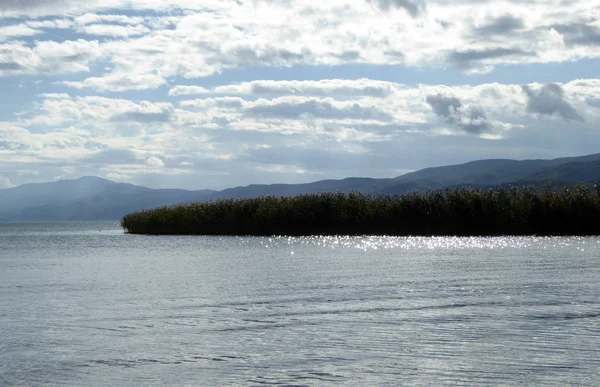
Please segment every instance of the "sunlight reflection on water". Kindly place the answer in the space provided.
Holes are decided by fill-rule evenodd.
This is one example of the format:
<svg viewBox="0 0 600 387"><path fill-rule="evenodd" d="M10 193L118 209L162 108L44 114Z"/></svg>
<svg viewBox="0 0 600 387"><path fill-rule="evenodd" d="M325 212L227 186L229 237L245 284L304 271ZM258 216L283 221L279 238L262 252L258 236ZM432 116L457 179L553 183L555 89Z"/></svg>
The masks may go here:
<svg viewBox="0 0 600 387"><path fill-rule="evenodd" d="M600 245L600 239L587 237L447 237L421 237L355 236L322 236L296 237L279 236L275 237L238 237L241 242L254 244L257 239L264 248L272 248L284 246L294 246L311 245L334 249L339 248L349 248L367 251L381 249L427 249L431 250L448 249L456 250L471 249L523 249L539 247L545 249L549 248L556 249L564 248L581 250L588 246Z"/></svg>
<svg viewBox="0 0 600 387"><path fill-rule="evenodd" d="M414 237L238 237L148 236L126 235L114 224L72 224L0 225L0 331L0 385L339 385L597 385L600 353L600 238L500 237L496 238Z"/></svg>

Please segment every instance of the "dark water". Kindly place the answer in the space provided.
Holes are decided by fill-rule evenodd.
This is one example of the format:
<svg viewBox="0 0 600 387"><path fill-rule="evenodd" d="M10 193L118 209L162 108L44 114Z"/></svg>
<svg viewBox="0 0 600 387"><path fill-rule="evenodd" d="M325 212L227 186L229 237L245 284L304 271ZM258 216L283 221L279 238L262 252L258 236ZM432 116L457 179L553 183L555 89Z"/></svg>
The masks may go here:
<svg viewBox="0 0 600 387"><path fill-rule="evenodd" d="M600 238L290 238L149 237L124 235L116 224L55 224L0 225L0 385L286 385L436 385L445 384L494 385L596 385L600 379Z"/></svg>

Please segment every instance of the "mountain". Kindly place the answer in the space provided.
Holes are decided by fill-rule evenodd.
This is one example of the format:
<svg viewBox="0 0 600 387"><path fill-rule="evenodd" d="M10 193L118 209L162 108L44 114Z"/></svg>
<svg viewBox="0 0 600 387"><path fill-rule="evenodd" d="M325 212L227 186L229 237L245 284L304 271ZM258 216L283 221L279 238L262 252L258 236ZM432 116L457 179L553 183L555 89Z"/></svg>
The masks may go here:
<svg viewBox="0 0 600 387"><path fill-rule="evenodd" d="M312 183L298 184L249 185L251 186L231 188L223 190L212 195L208 198L211 200L227 198L247 198L259 196L292 196L302 194L325 192L341 192L348 193L354 191L376 194L385 188L393 179L353 178L347 178L342 180L325 180Z"/></svg>
<svg viewBox="0 0 600 387"><path fill-rule="evenodd" d="M591 164L600 162L600 154L579 157L563 158L548 160L525 160L521 161L506 159L494 159L474 161L463 164L424 169L401 176L394 180L401 182L420 180L431 180L444 185L468 184L481 185L495 185L528 180L559 179L581 181L591 181L588 179L580 180L577 175L540 174L544 171L549 171L567 165L574 164L572 172L580 171L584 175L591 177L594 173Z"/></svg>
<svg viewBox="0 0 600 387"><path fill-rule="evenodd" d="M538 180L573 180L588 183L600 182L600 159L587 161L571 162L540 170L530 176L531 179Z"/></svg>
<svg viewBox="0 0 600 387"><path fill-rule="evenodd" d="M28 184L13 188L0 190L0 221L58 221L81 220L117 220L126 214L140 210L181 203L262 196L290 196L309 193L332 192L360 192L368 194L401 194L406 192L449 187L453 188L467 186L485 189L501 185L527 185L559 187L600 182L600 154L586 156L545 160L525 160L495 159L474 161L463 164L428 168L393 178L384 179L364 178L348 178L341 180L326 180L303 184L252 185L216 191L207 190L195 191L172 189L153 189L129 184L117 183L97 177L84 177L79 179L37 184Z"/></svg>
<svg viewBox="0 0 600 387"><path fill-rule="evenodd" d="M549 185L555 187L600 182L600 154L579 157L563 158L551 160L528 160L492 159L475 161L457 165L428 168L389 179L350 178L339 180L327 180L304 184L253 185L228 189L219 192L208 197L209 200L228 198L244 198L269 195L276 196L290 196L305 193L329 192L333 191L346 193L354 191L370 194L400 194L412 191L424 191L429 189L462 187L467 186L485 189L501 185L513 185L518 186L528 184L539 186Z"/></svg>
<svg viewBox="0 0 600 387"><path fill-rule="evenodd" d="M201 201L215 192L210 190L198 191L191 191L172 189L153 189L129 184L117 183L97 177L83 177L76 180L67 180L48 183L22 185L14 188L0 190L0 221L61 221L84 220L117 220L126 214L135 211L186 202Z"/></svg>

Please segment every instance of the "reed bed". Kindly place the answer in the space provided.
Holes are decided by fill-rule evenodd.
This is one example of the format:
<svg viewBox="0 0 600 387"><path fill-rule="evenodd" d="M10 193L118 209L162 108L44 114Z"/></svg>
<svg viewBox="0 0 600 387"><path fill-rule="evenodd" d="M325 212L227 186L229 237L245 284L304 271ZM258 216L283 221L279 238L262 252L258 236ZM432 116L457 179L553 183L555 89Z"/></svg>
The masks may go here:
<svg viewBox="0 0 600 387"><path fill-rule="evenodd" d="M253 235L260 236L283 235L294 236L317 235L469 236L527 235L561 236L570 235L600 235L600 187L589 188L581 186L557 190L548 188L516 187L485 190L466 188L440 190L391 196L374 196L357 193L344 194L337 193L310 194L291 197L261 197L249 199L231 199L173 206L141 211L127 215L120 221L126 232L134 234L167 235Z"/></svg>

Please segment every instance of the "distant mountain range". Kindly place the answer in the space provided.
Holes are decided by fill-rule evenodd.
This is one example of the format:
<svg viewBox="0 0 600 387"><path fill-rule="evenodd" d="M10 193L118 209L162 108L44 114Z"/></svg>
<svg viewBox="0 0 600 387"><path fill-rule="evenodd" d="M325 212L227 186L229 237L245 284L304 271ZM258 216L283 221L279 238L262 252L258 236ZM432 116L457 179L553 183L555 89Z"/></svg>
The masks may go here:
<svg viewBox="0 0 600 387"><path fill-rule="evenodd" d="M268 195L287 196L300 194L337 191L346 193L356 191L371 194L400 194L412 191L420 191L439 188L467 186L481 188L495 187L499 185L512 185L519 186L532 184L538 186L550 185L557 186L588 184L600 181L600 154L586 156L545 160L527 160L521 161L506 159L494 159L475 161L458 165L428 168L390 179L350 178L339 180L325 180L312 183L301 184L252 185L245 187L238 187L224 190L211 195L209 199L228 198L244 198Z"/></svg>
<svg viewBox="0 0 600 387"><path fill-rule="evenodd" d="M67 221L90 220L117 220L127 213L144 209L186 202L202 201L216 192L211 190L191 191L172 189L154 189L128 184L118 183L96 177L83 177L76 180L67 180L48 183L22 185L14 188L0 190L0 221Z"/></svg>
<svg viewBox="0 0 600 387"><path fill-rule="evenodd" d="M128 184L118 183L96 177L84 177L79 179L37 184L27 184L13 188L0 190L0 222L20 221L66 221L89 220L118 220L128 213L144 209L175 204L229 198L244 198L269 195L278 196L289 196L307 193L356 191L371 194L395 194L439 188L467 186L481 188L512 185L519 186L532 184L538 186L550 185L558 187L600 182L600 154L549 160L523 160L495 159L475 161L464 164L423 169L394 178L384 179L360 178L349 178L341 180L326 180L304 184L253 185L216 191L208 190L193 191L173 189L154 189Z"/></svg>

